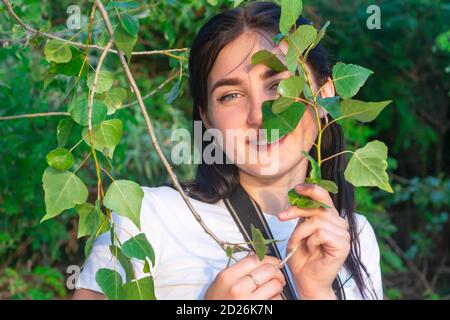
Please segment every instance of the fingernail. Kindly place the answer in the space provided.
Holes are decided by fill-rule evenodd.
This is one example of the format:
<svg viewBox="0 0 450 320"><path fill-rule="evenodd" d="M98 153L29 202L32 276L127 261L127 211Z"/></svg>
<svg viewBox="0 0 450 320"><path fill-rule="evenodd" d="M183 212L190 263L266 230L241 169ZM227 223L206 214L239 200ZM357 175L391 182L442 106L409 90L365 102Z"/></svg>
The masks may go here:
<svg viewBox="0 0 450 320"><path fill-rule="evenodd" d="M279 218L283 218L282 219L287 217L288 213L287 215L287 212L281 212L278 214Z"/></svg>

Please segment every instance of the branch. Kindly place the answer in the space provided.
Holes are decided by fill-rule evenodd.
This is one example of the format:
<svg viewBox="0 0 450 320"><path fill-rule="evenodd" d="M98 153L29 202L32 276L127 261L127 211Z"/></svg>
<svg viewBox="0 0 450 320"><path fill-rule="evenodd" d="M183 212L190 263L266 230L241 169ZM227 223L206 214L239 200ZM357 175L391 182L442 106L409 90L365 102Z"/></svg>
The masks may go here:
<svg viewBox="0 0 450 320"><path fill-rule="evenodd" d="M13 119L30 118L42 117L53 116L67 116L71 114L68 112L46 112L48 113L44 113L24 114L20 115L6 116L0 117L0 120L9 120Z"/></svg>
<svg viewBox="0 0 450 320"><path fill-rule="evenodd" d="M175 187L194 216L205 232L210 236L225 250L227 243L221 240L208 228L187 197L169 163L163 154L157 141L153 126L144 103L139 89L129 68L128 63L122 51L118 50L118 55L129 82L135 94L140 107L140 109L145 121L147 129L151 142L168 173ZM107 30L112 40L113 38L113 32L110 20L108 14L101 1L95 0L95 1L104 21Z"/></svg>
<svg viewBox="0 0 450 320"><path fill-rule="evenodd" d="M393 238L389 237L384 237L384 238L389 245L406 263L408 267L418 278L424 288L431 293L435 292L434 291L432 287L426 278L426 277L417 267L410 259L408 259L403 251Z"/></svg>
<svg viewBox="0 0 450 320"><path fill-rule="evenodd" d="M47 117L50 116L70 116L70 112L46 112L48 113L43 113L23 114L19 115L7 116L0 117L0 121L3 120L7 120L27 118ZM158 85L155 89L148 93L141 98L144 100L154 95L170 82L179 76L179 72L177 72L168 78L162 83ZM136 99L135 101L125 104L116 110L121 110L132 106L138 103Z"/></svg>
<svg viewBox="0 0 450 320"><path fill-rule="evenodd" d="M78 42L71 41L52 34L40 31L24 23L22 19L14 12L10 2L7 0L1 0L4 4L8 12L12 17L15 20L27 31L32 33L38 36L42 36L51 39L62 41L68 44L82 49L86 49L86 48L99 50L104 51L105 47L100 46L96 45L88 45ZM153 55L158 54L169 55L176 58L180 59L182 58L169 54L172 52L181 52L188 51L188 48L175 48L177 49L158 50L146 51L132 52L132 55ZM110 49L106 51L117 54L117 50Z"/></svg>

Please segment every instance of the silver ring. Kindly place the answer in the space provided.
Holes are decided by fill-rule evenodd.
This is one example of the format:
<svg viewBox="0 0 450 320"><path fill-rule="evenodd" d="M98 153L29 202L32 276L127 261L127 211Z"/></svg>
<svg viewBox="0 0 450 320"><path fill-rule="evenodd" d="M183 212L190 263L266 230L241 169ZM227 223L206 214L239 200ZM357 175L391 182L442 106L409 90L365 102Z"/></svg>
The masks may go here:
<svg viewBox="0 0 450 320"><path fill-rule="evenodd" d="M257 279L250 273L247 275L250 276L254 282L257 287L259 286L259 283Z"/></svg>

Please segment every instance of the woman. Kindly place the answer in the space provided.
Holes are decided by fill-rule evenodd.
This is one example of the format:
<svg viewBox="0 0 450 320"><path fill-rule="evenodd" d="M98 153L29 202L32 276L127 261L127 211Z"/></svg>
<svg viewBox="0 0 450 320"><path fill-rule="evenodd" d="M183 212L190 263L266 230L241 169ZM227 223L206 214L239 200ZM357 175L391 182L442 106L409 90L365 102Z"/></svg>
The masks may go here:
<svg viewBox="0 0 450 320"><path fill-rule="evenodd" d="M226 138L226 130L259 130L262 125L262 105L264 101L277 99L277 83L291 75L288 71L272 72L263 64L252 65L251 56L262 49L276 53L283 62L288 46L284 40L278 46L271 40L279 31L280 8L275 4L264 2L253 2L245 7L226 11L214 17L202 27L192 45L189 63L190 87L194 105L193 119L202 121L202 131L214 129L224 137L223 143L217 140L227 158L235 160L234 154L248 155L252 152L261 153L263 149L271 155L269 167L261 159L251 162L199 164L196 181L184 186L194 206L208 227L221 239L233 243L243 243L244 238L223 202L240 186L259 205L275 239L282 240L276 244L280 252L288 253L299 243L299 247L287 262L287 274L275 266L281 259L268 255L260 262L255 255L242 252L234 254L238 261L227 267L227 258L223 251L203 230L191 214L177 191L168 186L146 188L141 211L141 231L145 233L155 250L156 264L151 269L155 285L155 295L159 299L282 299L282 292L289 281L297 299L382 299L382 289L378 245L372 228L364 217L354 213L354 189L342 176L346 161L343 155L323 163L322 178L335 181L339 188L339 194L331 196L327 191L316 185L304 183L309 170L308 161L301 153L303 149L315 157L313 142L317 139L318 130L314 110L307 108L295 130L281 139L263 148L263 137L255 136L233 143ZM109 234L103 234L97 240L77 284L76 299L104 298L95 280L95 272L100 268L117 269L124 276L124 271L111 255L109 249ZM314 90L320 90L322 98L334 96L334 88L325 51L319 44L308 56L307 66L314 83ZM323 157L335 154L345 149L341 128L334 122L323 137ZM296 192L327 204L331 208L301 209L289 205L287 194L294 186ZM115 225L122 242L140 231L127 219L114 214ZM137 278L143 277L142 265L134 264ZM327 112L320 110L321 121L327 121ZM296 26L309 23L306 19L300 18ZM212 142L202 142L202 153Z"/></svg>

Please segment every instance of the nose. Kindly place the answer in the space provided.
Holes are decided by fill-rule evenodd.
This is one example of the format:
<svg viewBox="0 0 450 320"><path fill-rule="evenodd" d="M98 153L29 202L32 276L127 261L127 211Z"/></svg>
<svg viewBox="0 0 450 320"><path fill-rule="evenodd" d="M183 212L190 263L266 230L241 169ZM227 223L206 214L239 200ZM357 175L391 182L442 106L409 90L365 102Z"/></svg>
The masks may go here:
<svg viewBox="0 0 450 320"><path fill-rule="evenodd" d="M257 94L253 94L249 102L249 110L247 120L248 125L260 128L262 127L262 105L265 100L267 100L264 94L263 93L259 93Z"/></svg>

